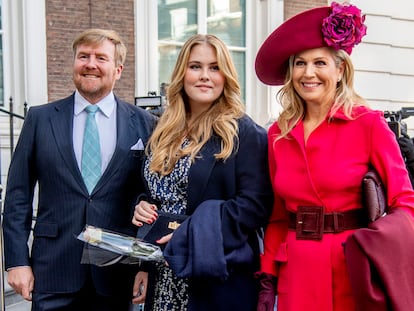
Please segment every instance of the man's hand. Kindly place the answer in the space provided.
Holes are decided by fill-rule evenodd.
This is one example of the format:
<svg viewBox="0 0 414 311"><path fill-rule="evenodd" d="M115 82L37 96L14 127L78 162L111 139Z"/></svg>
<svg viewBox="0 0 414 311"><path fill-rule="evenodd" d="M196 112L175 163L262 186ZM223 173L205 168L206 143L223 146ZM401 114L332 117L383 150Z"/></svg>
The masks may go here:
<svg viewBox="0 0 414 311"><path fill-rule="evenodd" d="M15 267L8 270L8 284L14 289L16 293L20 294L25 300L30 301L32 300L31 294L33 290L34 284L34 276L31 267L27 266L23 266L19 267Z"/></svg>
<svg viewBox="0 0 414 311"><path fill-rule="evenodd" d="M135 304L141 304L145 302L148 284L148 273L143 271L139 271L135 277L135 279L133 289L133 296L132 303Z"/></svg>

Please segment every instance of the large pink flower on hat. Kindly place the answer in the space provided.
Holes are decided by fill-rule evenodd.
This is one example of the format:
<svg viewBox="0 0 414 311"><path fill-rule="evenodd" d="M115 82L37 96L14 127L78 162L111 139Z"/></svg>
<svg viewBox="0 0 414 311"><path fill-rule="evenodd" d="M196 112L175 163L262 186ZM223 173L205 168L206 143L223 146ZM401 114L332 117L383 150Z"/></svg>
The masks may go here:
<svg viewBox="0 0 414 311"><path fill-rule="evenodd" d="M330 46L337 50L341 49L345 50L350 55L353 47L361 42L362 37L366 35L366 26L364 25L365 15L361 15L361 11L355 6L347 4L343 5L335 2L333 2L331 6L331 14L323 20L322 29L324 40L328 46Z"/></svg>

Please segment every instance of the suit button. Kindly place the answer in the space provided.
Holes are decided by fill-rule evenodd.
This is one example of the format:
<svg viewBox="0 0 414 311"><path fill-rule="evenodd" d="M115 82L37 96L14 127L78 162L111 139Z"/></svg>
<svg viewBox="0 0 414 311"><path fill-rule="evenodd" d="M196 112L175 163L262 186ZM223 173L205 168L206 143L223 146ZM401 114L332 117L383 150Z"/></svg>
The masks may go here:
<svg viewBox="0 0 414 311"><path fill-rule="evenodd" d="M92 202L92 198L88 198L88 203L91 203Z"/></svg>

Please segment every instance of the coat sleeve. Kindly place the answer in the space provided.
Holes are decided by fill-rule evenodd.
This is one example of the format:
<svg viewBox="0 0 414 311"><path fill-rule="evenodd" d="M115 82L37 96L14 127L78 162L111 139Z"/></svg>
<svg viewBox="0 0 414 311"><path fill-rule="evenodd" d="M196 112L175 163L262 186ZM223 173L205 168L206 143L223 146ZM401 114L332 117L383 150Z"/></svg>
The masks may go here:
<svg viewBox="0 0 414 311"><path fill-rule="evenodd" d="M33 215L33 209L32 205L36 180L36 172L33 163L35 128L33 109L31 108L28 113L12 158L8 173L8 177L4 208L3 223L5 265L6 269L17 266L30 265L29 258L28 240L31 228Z"/></svg>
<svg viewBox="0 0 414 311"><path fill-rule="evenodd" d="M235 181L237 189L236 195L222 203L221 213L223 240L225 253L227 254L237 249L244 247L253 232L266 224L272 207L273 197L269 175L267 156L267 134L265 130L256 124L250 118L246 117L239 121L239 144L237 153L235 157L236 164Z"/></svg>
<svg viewBox="0 0 414 311"><path fill-rule="evenodd" d="M264 251L261 257L261 272L272 274L278 276L276 258L278 253L284 253L278 250L283 249L283 244L288 229L287 224L287 215L281 198L277 195L277 191L273 191L275 195L273 207L269 222L266 228L264 239ZM269 146L268 157L270 176L273 185L276 168L276 163L274 153L275 136L277 131L277 122L269 129L268 138L268 142Z"/></svg>
<svg viewBox="0 0 414 311"><path fill-rule="evenodd" d="M227 263L222 246L223 244L223 237L221 233L221 228L220 215L222 200L207 200L202 202L192 216L187 218L176 230L163 252L164 256L170 267L178 277L212 277L224 279L228 277Z"/></svg>

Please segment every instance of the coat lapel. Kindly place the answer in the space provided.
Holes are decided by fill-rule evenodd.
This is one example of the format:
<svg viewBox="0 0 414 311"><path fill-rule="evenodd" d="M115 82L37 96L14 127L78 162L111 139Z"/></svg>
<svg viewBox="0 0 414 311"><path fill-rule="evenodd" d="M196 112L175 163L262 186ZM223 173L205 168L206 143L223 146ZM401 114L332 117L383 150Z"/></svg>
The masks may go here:
<svg viewBox="0 0 414 311"><path fill-rule="evenodd" d="M79 185L83 187L85 191L87 191L82 178L81 173L78 166L73 148L73 124L74 102L74 97L73 95L63 100L55 108L56 113L51 116L50 121L55 141L59 151L65 163L68 167L70 172L73 174Z"/></svg>
<svg viewBox="0 0 414 311"><path fill-rule="evenodd" d="M201 158L196 159L196 161L192 164L189 175L188 188L188 201L187 214L191 214L196 206L197 206L204 196L205 190L212 171L215 165L216 161L214 154L218 153L220 149L220 140L217 136L213 136L206 144L201 150Z"/></svg>
<svg viewBox="0 0 414 311"><path fill-rule="evenodd" d="M130 105L118 100L117 100L117 141L114 153L107 167L98 183L95 188L93 192L97 191L106 184L117 171L120 167L126 164L124 162L129 153L131 146L136 143L135 139L139 137L144 137L139 135L139 128L137 129L137 124L134 123L134 116L136 114L125 105ZM134 133L138 133L138 135L134 135Z"/></svg>

